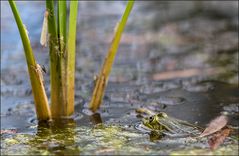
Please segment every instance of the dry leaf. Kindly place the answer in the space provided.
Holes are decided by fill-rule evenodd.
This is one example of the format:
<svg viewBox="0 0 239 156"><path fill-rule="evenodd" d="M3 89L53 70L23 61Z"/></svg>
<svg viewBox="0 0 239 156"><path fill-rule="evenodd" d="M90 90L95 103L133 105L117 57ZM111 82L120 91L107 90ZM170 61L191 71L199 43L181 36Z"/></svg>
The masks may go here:
<svg viewBox="0 0 239 156"><path fill-rule="evenodd" d="M223 128L227 124L228 120L227 116L223 115L219 116L210 122L206 129L201 133L199 137L204 137L214 133L218 131Z"/></svg>
<svg viewBox="0 0 239 156"><path fill-rule="evenodd" d="M211 150L213 150L217 148L220 144L222 144L226 137L230 134L231 130L232 129L226 128L224 129L223 129L217 133L216 133L212 136L213 137L209 139L208 142L209 145Z"/></svg>
<svg viewBox="0 0 239 156"><path fill-rule="evenodd" d="M204 69L190 68L192 69L176 70L172 71L168 71L157 73L152 75L152 79L155 80L163 80L179 78L184 78L196 76L201 75L210 75L214 74L221 73L222 70L219 68L208 68Z"/></svg>
<svg viewBox="0 0 239 156"><path fill-rule="evenodd" d="M0 131L0 134L14 134L18 131L15 129L4 129Z"/></svg>

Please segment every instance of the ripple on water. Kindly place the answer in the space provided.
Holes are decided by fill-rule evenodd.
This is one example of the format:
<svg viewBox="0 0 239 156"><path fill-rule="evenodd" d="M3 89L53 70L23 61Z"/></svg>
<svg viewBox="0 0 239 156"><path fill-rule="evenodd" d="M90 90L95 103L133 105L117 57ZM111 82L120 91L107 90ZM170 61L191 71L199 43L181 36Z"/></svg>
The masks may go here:
<svg viewBox="0 0 239 156"><path fill-rule="evenodd" d="M143 133L149 133L152 131L146 127L141 123L143 122L138 122L136 123L135 123L134 127L137 131L138 130Z"/></svg>
<svg viewBox="0 0 239 156"><path fill-rule="evenodd" d="M187 90L185 91L194 92L207 92L213 90L215 88L213 84L209 83L200 83L196 84L189 84L183 87L183 89Z"/></svg>

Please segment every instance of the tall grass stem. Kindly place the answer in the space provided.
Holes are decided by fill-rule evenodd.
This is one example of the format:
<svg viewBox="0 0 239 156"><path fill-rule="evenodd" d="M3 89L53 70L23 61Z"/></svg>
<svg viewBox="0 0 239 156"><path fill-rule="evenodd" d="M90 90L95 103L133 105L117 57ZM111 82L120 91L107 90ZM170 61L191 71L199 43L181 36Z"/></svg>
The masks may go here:
<svg viewBox="0 0 239 156"><path fill-rule="evenodd" d="M61 53L60 47L57 29L55 14L54 9L54 1L52 0L46 0L46 8L49 14L48 17L48 26L49 44L50 64L50 75L51 95L51 106L52 118L61 118L63 115L64 117L66 113L64 102L63 86L62 82L63 80L62 73L62 67L61 63L63 56L62 51Z"/></svg>
<svg viewBox="0 0 239 156"><path fill-rule="evenodd" d="M48 100L45 91L43 79L42 70L39 64L37 64L35 59L34 56L33 51L31 47L30 41L28 37L28 33L26 28L22 21L19 13L16 6L15 2L11 0L9 0L9 3L12 11L19 30L23 45L26 59L27 63L28 70L30 78L35 104L36 112L38 120L47 120L51 119L51 114L50 109L48 104Z"/></svg>
<svg viewBox="0 0 239 156"><path fill-rule="evenodd" d="M100 105L101 105L105 90L108 80L114 61L118 48L121 37L122 34L124 29L127 22L128 17L133 7L134 1L128 1L126 8L122 17L119 23L116 24L114 36L109 49L102 68L98 77L97 78L96 83L91 100L89 106L90 109L94 112L99 109Z"/></svg>
<svg viewBox="0 0 239 156"><path fill-rule="evenodd" d="M67 115L69 115L73 114L74 110L74 106L75 90L75 63L76 57L75 59L76 47L76 36L77 24L78 6L78 1L71 1L70 4L69 26L69 28L67 46L67 87Z"/></svg>

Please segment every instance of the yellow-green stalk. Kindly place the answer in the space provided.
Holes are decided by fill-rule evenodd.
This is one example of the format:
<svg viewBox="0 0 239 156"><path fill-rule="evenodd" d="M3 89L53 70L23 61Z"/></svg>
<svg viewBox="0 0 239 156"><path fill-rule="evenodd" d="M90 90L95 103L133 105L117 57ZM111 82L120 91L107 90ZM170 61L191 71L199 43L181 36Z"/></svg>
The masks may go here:
<svg viewBox="0 0 239 156"><path fill-rule="evenodd" d="M49 120L51 117L51 113L49 108L48 101L45 91L43 81L42 70L39 64L36 63L32 49L30 44L30 40L29 40L27 31L21 19L15 3L14 1L10 0L9 1L9 5L10 3L11 8L17 24L22 41L25 53L26 60L27 62L28 70L30 78L32 89L33 94L35 103L36 112L38 120Z"/></svg>
<svg viewBox="0 0 239 156"><path fill-rule="evenodd" d="M62 52L60 50L59 42L56 24L54 9L54 4L53 0L46 0L46 6L48 13L48 27L49 43L50 63L50 75L51 95L51 108L52 118L60 118L66 114L64 107L64 97L63 90L62 77L61 60L63 56Z"/></svg>
<svg viewBox="0 0 239 156"><path fill-rule="evenodd" d="M58 36L59 42L58 40L60 55L61 53L61 58L60 62L61 66L61 74L62 80L61 78L62 88L62 101L63 111L61 115L63 116L67 116L67 97L66 99L67 93L67 78L66 71L67 61L66 44L66 40L67 40L66 36L67 22L66 24L67 12L67 7L66 0L60 0L62 1L58 1L58 25L57 23L58 29Z"/></svg>
<svg viewBox="0 0 239 156"><path fill-rule="evenodd" d="M98 77L97 78L96 83L91 100L89 106L90 109L94 112L99 108L102 102L103 96L104 96L105 88L107 84L108 80L112 67L117 51L119 45L120 39L127 21L129 15L132 9L134 2L135 1L128 1L125 11L122 17L120 22L118 23L117 24L115 28L115 33L108 52L106 57L102 68Z"/></svg>
<svg viewBox="0 0 239 156"><path fill-rule="evenodd" d="M67 71L66 69L67 75L67 115L69 115L73 114L74 110L74 105L75 87L75 61L76 43L76 33L77 23L78 5L78 1L71 1L70 4L69 26L68 38L67 45Z"/></svg>
<svg viewBox="0 0 239 156"><path fill-rule="evenodd" d="M76 31L77 23L78 5L78 1L71 1L70 5L69 26L68 37L66 32L67 26L66 18L67 12L66 0L58 1L58 14L57 25L56 25L54 13L54 5L52 0L47 0L46 2L47 6L47 10L49 13L48 23L49 41L50 54L51 66L51 109L53 118L59 118L72 115L74 112L74 100L75 68L75 63Z"/></svg>

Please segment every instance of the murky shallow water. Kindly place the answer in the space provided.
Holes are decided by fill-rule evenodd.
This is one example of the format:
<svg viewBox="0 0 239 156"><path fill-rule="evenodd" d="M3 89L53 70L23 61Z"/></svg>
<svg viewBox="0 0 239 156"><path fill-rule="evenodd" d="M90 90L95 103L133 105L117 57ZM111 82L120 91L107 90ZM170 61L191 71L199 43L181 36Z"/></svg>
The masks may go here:
<svg viewBox="0 0 239 156"><path fill-rule="evenodd" d="M102 107L97 114L91 114L87 108L93 86L93 77L98 72L108 48L115 23L119 19L124 7L124 2L108 3L110 9L105 9L107 2L80 2L77 40L76 83L76 96L74 120L65 120L47 126L43 124L37 125L35 118L34 107L22 46L14 20L7 2L3 2L1 6L2 15L1 20L1 130L10 129L17 130L16 134L6 133L1 135L1 154L143 154L168 154L176 150L204 149L203 153L210 152L205 139L200 143L184 138L178 140L167 138L153 142L148 133L135 129L135 125L139 124L141 119L134 110L138 108L147 108L156 112L163 111L174 117L205 127L208 122L222 112L228 111L231 125L238 127L238 108L239 104L238 73L238 19L234 16L211 16L206 12L197 12L197 8L185 9L182 14L176 13L168 14L177 6L169 5L168 10L163 9L166 4L137 2L129 20L126 30L121 43L109 82ZM48 67L48 57L47 50L40 47L39 39L44 9L44 2L33 3L19 2L18 6L24 21L27 26L36 57L39 63ZM228 139L218 151L236 155L238 150L237 142ZM49 70L45 76L46 88L49 98ZM185 12L190 15L185 17ZM103 122L103 126L98 124Z"/></svg>

